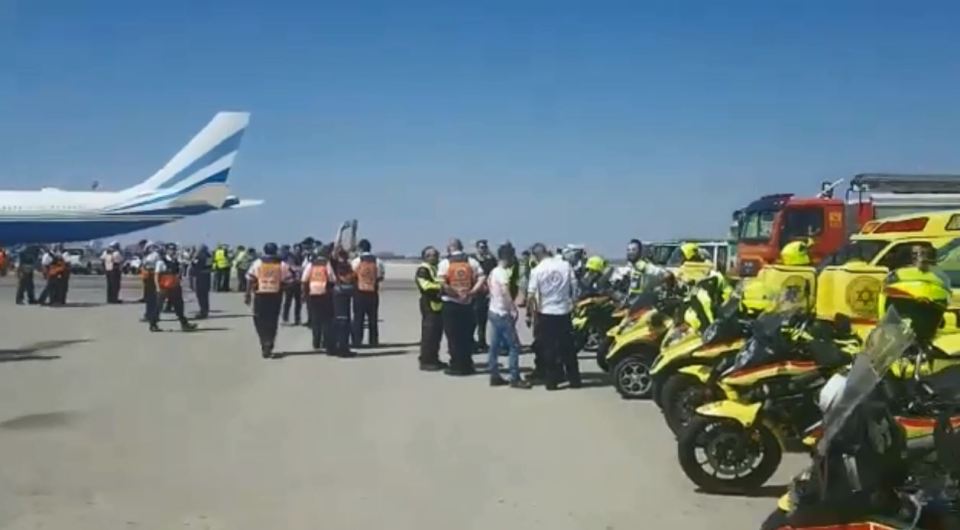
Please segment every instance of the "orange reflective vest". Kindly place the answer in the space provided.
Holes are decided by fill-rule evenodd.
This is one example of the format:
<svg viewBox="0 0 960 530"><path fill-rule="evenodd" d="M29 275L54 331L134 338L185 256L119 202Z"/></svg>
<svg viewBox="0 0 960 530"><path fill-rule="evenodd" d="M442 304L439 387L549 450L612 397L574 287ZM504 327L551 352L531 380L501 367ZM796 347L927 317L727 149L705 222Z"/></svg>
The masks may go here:
<svg viewBox="0 0 960 530"><path fill-rule="evenodd" d="M379 273L376 258L372 256L362 256L356 269L357 279L357 287L360 292L373 293L377 292L378 288L378 279Z"/></svg>
<svg viewBox="0 0 960 530"><path fill-rule="evenodd" d="M328 271L326 262L322 263L323 264L315 263L311 264L311 270L308 283L309 289L309 294L312 296L317 296L326 295L329 278L328 277Z"/></svg>
<svg viewBox="0 0 960 530"><path fill-rule="evenodd" d="M278 259L268 261L262 261L256 276L257 282L257 288L256 292L259 294L276 294L280 292L282 285L282 264Z"/></svg>
<svg viewBox="0 0 960 530"><path fill-rule="evenodd" d="M449 257L449 265L446 276L446 283L455 291L462 296L466 296L472 289L476 281L475 272L466 255L461 255Z"/></svg>

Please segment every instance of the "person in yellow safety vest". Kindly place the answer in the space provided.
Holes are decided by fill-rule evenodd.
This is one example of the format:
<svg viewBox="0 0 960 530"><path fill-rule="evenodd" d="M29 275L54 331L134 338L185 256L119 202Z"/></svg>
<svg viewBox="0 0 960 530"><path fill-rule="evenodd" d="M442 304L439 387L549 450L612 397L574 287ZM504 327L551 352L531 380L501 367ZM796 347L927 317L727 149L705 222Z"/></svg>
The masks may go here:
<svg viewBox="0 0 960 530"><path fill-rule="evenodd" d="M214 252L213 257L213 263L215 286L216 292L227 292L231 289L229 283L231 262L228 247L224 244L220 244Z"/></svg>
<svg viewBox="0 0 960 530"><path fill-rule="evenodd" d="M419 304L421 319L421 333L419 365L421 371L439 371L444 369L448 366L440 360L439 355L440 346L443 335L443 325L442 314L443 304L441 299L442 285L437 276L437 269L440 258L439 250L432 246L427 246L421 253L422 262L418 267L415 274L415 278L420 295Z"/></svg>
<svg viewBox="0 0 960 530"><path fill-rule="evenodd" d="M707 277L714 269L713 264L707 260L705 255L697 244L692 242L686 242L680 245L679 249L682 261L676 275L681 284L692 284Z"/></svg>
<svg viewBox="0 0 960 530"><path fill-rule="evenodd" d="M253 304L253 318L256 331L260 342L262 356L266 359L276 359L281 357L274 352L281 309L283 286L291 280L289 266L278 255L278 248L276 244L271 242L264 245L262 257L255 260L248 271L248 289L244 297L244 303L248 305Z"/></svg>
<svg viewBox="0 0 960 530"><path fill-rule="evenodd" d="M633 239L628 243L626 256L628 261L629 271L628 277L629 283L628 294L634 295L642 293L645 289L649 281L656 279L663 279L671 274L665 269L650 263L642 258L642 244L638 239Z"/></svg>
<svg viewBox="0 0 960 530"><path fill-rule="evenodd" d="M890 307L894 308L901 317L909 318L918 341L925 342L932 340L940 326L952 295L950 279L941 271L935 268L935 253L931 247L923 245L914 245L911 250L911 265L894 270L886 278L881 296L880 306L885 311Z"/></svg>

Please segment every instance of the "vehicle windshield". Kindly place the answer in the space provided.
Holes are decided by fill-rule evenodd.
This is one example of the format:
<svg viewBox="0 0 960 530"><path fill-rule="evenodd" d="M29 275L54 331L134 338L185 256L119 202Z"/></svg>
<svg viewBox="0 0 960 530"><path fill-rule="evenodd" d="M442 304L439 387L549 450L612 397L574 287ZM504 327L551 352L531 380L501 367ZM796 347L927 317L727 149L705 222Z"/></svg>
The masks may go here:
<svg viewBox="0 0 960 530"><path fill-rule="evenodd" d="M884 318L870 334L865 343L864 351L858 355L848 375L840 397L824 414L824 435L818 446L818 450L821 455L826 455L830 443L840 431L847 420L857 407L870 394L893 364L913 341L914 335L908 322L902 321L895 310L890 310L885 314Z"/></svg>
<svg viewBox="0 0 960 530"><path fill-rule="evenodd" d="M773 223L777 212L772 210L758 211L746 212L742 215L739 226L739 235L738 239L742 241L768 241L771 237L773 233Z"/></svg>
<svg viewBox="0 0 960 530"><path fill-rule="evenodd" d="M844 265L850 262L860 260L868 263L872 262L879 252L888 246L889 242L886 240L852 240L847 242L840 250L823 260L821 265L826 266L839 266Z"/></svg>

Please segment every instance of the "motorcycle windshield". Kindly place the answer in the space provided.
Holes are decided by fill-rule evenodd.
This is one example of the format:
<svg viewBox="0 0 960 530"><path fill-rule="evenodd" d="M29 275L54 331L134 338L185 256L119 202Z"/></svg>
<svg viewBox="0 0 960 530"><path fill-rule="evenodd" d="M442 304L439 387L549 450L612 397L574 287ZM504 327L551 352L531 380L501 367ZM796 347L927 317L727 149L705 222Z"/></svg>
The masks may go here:
<svg viewBox="0 0 960 530"><path fill-rule="evenodd" d="M753 325L753 334L744 349L737 354L735 361L729 372L735 372L749 367L770 363L776 355L776 351L773 345L782 327L791 317L793 313L778 313L761 316Z"/></svg>
<svg viewBox="0 0 960 530"><path fill-rule="evenodd" d="M841 430L852 413L870 394L895 361L902 356L904 352L914 340L914 334L909 324L901 319L892 308L867 338L863 352L859 354L849 372L844 386L839 398L824 414L824 435L818 445L818 451L821 456L825 456L831 442Z"/></svg>
<svg viewBox="0 0 960 530"><path fill-rule="evenodd" d="M738 292L732 295L717 311L717 315L713 322L703 330L701 337L705 344L710 344L716 341L727 339L735 332L730 332L735 327L739 327L739 309L741 300Z"/></svg>

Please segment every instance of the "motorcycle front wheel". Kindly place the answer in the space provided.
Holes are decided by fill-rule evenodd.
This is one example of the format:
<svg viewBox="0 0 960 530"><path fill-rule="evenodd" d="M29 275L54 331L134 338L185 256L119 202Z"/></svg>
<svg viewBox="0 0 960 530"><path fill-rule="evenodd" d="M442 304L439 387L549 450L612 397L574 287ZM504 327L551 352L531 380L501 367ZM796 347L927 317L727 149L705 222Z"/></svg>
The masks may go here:
<svg viewBox="0 0 960 530"><path fill-rule="evenodd" d="M716 399L716 392L696 378L686 374L676 373L669 376L663 384L660 396L661 400L661 408L667 425L677 437L696 415L697 408Z"/></svg>
<svg viewBox="0 0 960 530"><path fill-rule="evenodd" d="M712 493L741 494L760 488L776 471L782 458L782 450L774 433L760 422L748 428L733 419L709 417L697 415L682 431L678 440L678 458L685 475L704 491Z"/></svg>

